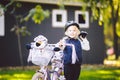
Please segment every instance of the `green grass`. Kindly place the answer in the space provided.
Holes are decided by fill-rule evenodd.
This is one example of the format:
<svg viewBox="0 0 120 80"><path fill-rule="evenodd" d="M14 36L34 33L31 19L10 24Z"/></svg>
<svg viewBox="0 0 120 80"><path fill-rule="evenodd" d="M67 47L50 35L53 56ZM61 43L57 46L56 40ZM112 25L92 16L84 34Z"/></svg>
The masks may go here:
<svg viewBox="0 0 120 80"><path fill-rule="evenodd" d="M107 66L99 65L84 65L83 67L82 65L81 75L79 79L80 80L120 80L120 67Z"/></svg>
<svg viewBox="0 0 120 80"><path fill-rule="evenodd" d="M32 75L34 74L36 69L33 67L25 67L24 69L20 67L11 67L7 68L1 68L0 71L0 80L31 80Z"/></svg>
<svg viewBox="0 0 120 80"><path fill-rule="evenodd" d="M99 65L83 65L82 68L81 72L81 76L80 76L79 80L120 80L120 67L107 66ZM37 69L39 69L39 67L34 66L32 67L26 67L23 69L20 67L14 67L0 68L0 80L31 80L32 75L34 74Z"/></svg>

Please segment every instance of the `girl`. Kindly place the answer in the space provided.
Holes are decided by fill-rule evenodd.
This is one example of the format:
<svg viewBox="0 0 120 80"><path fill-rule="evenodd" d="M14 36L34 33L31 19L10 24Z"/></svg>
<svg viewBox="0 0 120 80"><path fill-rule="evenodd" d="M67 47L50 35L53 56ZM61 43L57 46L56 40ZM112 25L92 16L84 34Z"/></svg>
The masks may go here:
<svg viewBox="0 0 120 80"><path fill-rule="evenodd" d="M64 55L64 59L63 57L64 61L64 64L63 62L64 66L64 75L66 79L67 80L78 80L80 74L82 61L82 50L90 50L90 47L89 42L86 37L87 34L86 33L80 34L80 29L79 24L73 21L68 21L65 26L65 33L66 37L65 37L56 44L58 45L61 50L62 48Z"/></svg>

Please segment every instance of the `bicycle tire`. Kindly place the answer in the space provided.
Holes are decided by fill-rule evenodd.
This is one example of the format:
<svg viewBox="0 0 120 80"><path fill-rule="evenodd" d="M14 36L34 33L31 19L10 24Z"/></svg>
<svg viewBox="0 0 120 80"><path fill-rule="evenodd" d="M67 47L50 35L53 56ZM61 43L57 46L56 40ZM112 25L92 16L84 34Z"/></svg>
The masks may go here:
<svg viewBox="0 0 120 80"><path fill-rule="evenodd" d="M43 74L39 72L37 72L33 75L32 80L44 80L42 78Z"/></svg>

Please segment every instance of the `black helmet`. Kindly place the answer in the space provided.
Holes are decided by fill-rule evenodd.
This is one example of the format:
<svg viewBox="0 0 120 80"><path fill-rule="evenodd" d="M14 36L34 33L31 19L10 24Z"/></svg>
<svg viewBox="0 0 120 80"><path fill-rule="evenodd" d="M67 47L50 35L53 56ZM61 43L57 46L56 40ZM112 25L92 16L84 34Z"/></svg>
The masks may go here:
<svg viewBox="0 0 120 80"><path fill-rule="evenodd" d="M65 32L67 30L69 26L74 25L80 30L79 24L74 21L68 21L65 26Z"/></svg>

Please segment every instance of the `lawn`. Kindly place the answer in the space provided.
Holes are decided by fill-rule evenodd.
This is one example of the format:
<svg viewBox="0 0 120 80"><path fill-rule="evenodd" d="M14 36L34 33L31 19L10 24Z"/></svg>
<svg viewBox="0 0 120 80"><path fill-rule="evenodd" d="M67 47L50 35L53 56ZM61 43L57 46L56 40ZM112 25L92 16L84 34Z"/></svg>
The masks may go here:
<svg viewBox="0 0 120 80"><path fill-rule="evenodd" d="M107 66L99 65L87 65L89 66L86 65L82 66L82 68L81 75L79 80L120 80L120 67Z"/></svg>
<svg viewBox="0 0 120 80"><path fill-rule="evenodd" d="M81 75L79 79L80 80L120 80L120 67L107 66L103 65L83 65L82 68ZM37 69L39 69L39 67L35 66L30 66L32 67L27 66L26 68L25 66L23 70L21 67L14 67L0 68L0 80L31 80L32 75L34 74Z"/></svg>

